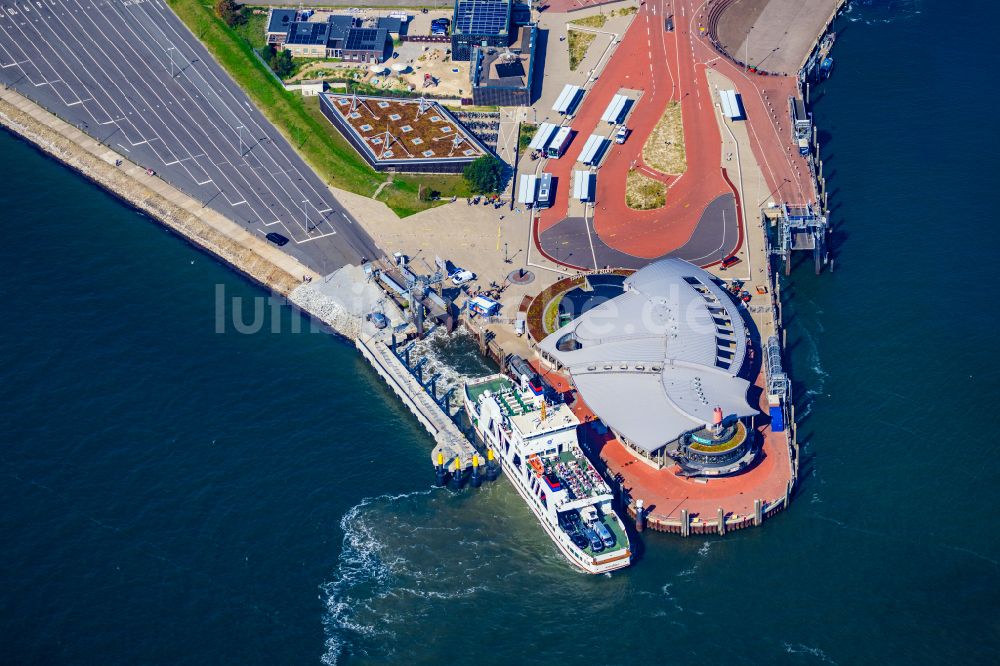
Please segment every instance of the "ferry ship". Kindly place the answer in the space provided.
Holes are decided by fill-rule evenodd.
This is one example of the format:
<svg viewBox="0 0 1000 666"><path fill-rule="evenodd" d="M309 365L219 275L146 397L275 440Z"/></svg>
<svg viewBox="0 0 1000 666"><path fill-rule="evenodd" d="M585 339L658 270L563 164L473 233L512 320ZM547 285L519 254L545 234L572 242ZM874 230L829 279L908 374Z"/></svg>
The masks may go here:
<svg viewBox="0 0 1000 666"><path fill-rule="evenodd" d="M580 421L568 406L562 403L549 404L540 388L534 387L523 377L520 386L505 375L497 374L474 380L465 384L464 407L477 435L487 447L496 452L507 478L522 497L564 556L574 565L587 573L599 574L630 566L630 545L624 525L612 508L613 492L578 446L577 429Z"/></svg>

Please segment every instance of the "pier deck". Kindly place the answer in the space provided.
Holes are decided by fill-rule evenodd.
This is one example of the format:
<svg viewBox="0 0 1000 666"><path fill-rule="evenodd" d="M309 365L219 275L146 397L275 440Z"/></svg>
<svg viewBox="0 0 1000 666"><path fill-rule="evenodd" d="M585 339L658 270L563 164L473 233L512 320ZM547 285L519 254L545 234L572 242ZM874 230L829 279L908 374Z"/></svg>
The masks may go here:
<svg viewBox="0 0 1000 666"><path fill-rule="evenodd" d="M454 422L432 398L401 361L385 343L381 336L363 334L355 340L357 348L394 392L434 438L435 445L431 454L432 464L437 465L439 453L443 455L450 472L454 471L456 458L460 461L462 470L471 467L473 458L478 452Z"/></svg>
<svg viewBox="0 0 1000 666"><path fill-rule="evenodd" d="M795 75L811 51L818 35L822 33L831 14L839 8L842 0L739 0L727 2L723 1L715 4L722 13L707 12L706 19L714 20L718 38L722 46L732 57L768 71Z"/></svg>

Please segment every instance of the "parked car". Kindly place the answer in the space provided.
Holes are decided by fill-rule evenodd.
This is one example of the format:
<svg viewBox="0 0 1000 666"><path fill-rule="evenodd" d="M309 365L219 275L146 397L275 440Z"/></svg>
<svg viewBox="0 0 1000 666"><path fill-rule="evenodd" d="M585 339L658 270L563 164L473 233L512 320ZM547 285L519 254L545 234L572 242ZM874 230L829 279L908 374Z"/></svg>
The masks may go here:
<svg viewBox="0 0 1000 666"><path fill-rule="evenodd" d="M452 274L451 279L452 283L456 286L459 286L472 280L476 277L474 273L467 270L461 269Z"/></svg>
<svg viewBox="0 0 1000 666"><path fill-rule="evenodd" d="M289 239L283 235L275 232L269 232L265 237L268 241L278 246L283 246L289 242Z"/></svg>
<svg viewBox="0 0 1000 666"><path fill-rule="evenodd" d="M605 524L600 521L598 521L592 526L600 538L604 545L604 546L609 548L615 545L615 537Z"/></svg>
<svg viewBox="0 0 1000 666"><path fill-rule="evenodd" d="M378 329L383 329L387 327L389 323L387 316L381 312L373 312L368 314L366 318Z"/></svg>
<svg viewBox="0 0 1000 666"><path fill-rule="evenodd" d="M557 514L558 522L561 528L570 533L577 531L577 525L578 521L573 520L573 517L577 515L575 511L571 511L569 512L561 512Z"/></svg>
<svg viewBox="0 0 1000 666"><path fill-rule="evenodd" d="M578 531L573 531L568 534L575 545L582 550L586 548L590 544L589 540L585 537Z"/></svg>
<svg viewBox="0 0 1000 666"><path fill-rule="evenodd" d="M588 540L591 548L594 553L598 553L604 551L604 545L601 537L593 530L588 527L583 529L584 534Z"/></svg>

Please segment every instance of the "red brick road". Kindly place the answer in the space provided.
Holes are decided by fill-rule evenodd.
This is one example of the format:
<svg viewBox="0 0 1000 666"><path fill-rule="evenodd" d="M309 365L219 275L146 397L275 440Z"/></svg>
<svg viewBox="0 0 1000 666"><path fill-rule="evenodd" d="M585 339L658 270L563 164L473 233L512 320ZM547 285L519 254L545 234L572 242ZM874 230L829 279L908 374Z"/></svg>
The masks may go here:
<svg viewBox="0 0 1000 666"><path fill-rule="evenodd" d="M559 180L553 206L540 214L537 233L547 230L566 217L573 168L588 137L597 130L606 130L599 118L620 87L642 92L627 122L633 132L626 144L613 146L597 174L594 228L606 245L634 256L653 259L681 247L690 238L708 204L721 194L735 191L721 166L721 138L705 70L711 66L735 83L744 103L752 149L772 193L765 199L795 203L811 201L812 193L806 163L792 143L787 118L788 97L796 92L795 77L768 77L747 73L714 51L701 31L705 4L696 0L654 0L643 5L597 82L593 84L572 124L576 138L563 158L549 161L546 169ZM680 177L658 173L641 160L642 146L670 102L681 101L688 171ZM630 167L669 185L666 206L652 211L633 211L624 204L625 179ZM664 31L664 18L673 16L675 32ZM764 202L748 202L752 211Z"/></svg>
<svg viewBox="0 0 1000 666"><path fill-rule="evenodd" d="M665 2L643 5L607 66L589 92L572 126L579 133L565 156L549 162L547 170L560 180L554 205L541 214L538 231L548 229L566 216L571 172L587 138L600 124L600 116L620 88L639 90L642 94L627 122L633 133L625 145L614 145L598 172L596 191L595 229L603 241L614 248L639 257L655 258L682 246L691 236L705 207L715 198L731 190L720 168L721 139L704 71L695 64L690 41L688 17L675 16L675 32L665 32L663 23ZM670 102L678 100L681 105L688 165L687 172L679 177L659 174L641 161L642 146ZM625 206L624 193L627 172L633 166L669 185L666 206L652 211L634 211Z"/></svg>

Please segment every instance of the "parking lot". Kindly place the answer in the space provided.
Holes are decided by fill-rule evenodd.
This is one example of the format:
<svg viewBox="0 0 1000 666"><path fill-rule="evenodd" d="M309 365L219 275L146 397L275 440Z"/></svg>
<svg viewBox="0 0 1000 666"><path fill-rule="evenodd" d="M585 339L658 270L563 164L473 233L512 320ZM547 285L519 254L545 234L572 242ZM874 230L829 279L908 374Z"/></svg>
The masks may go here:
<svg viewBox="0 0 1000 666"><path fill-rule="evenodd" d="M373 241L297 154L161 0L29 0L0 3L0 80L120 153L123 157L150 169L177 188L260 235L276 231L292 240L283 249L319 273L328 273L345 264L378 254Z"/></svg>

